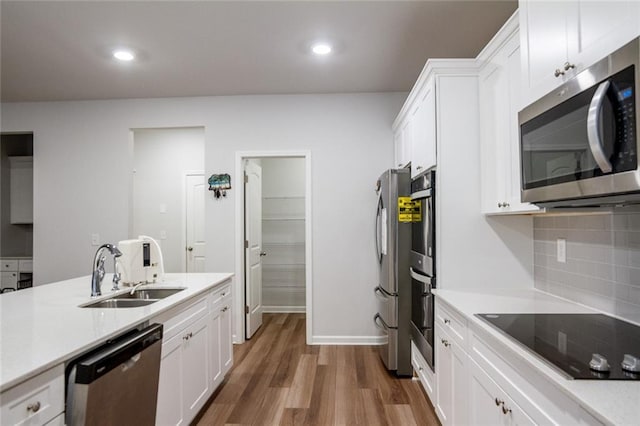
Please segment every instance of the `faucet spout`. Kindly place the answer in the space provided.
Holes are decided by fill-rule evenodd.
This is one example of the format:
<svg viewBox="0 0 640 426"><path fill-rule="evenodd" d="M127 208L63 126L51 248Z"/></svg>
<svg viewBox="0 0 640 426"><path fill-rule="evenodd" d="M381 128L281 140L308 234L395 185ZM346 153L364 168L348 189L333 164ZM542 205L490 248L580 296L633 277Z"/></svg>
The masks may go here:
<svg viewBox="0 0 640 426"><path fill-rule="evenodd" d="M106 258L102 254L104 250L108 250L110 254L114 257L114 263L116 258L122 255L122 254L118 248L111 244L103 244L98 248L94 257L92 274L91 289L91 297L96 297L101 296L101 285L105 274L104 263Z"/></svg>

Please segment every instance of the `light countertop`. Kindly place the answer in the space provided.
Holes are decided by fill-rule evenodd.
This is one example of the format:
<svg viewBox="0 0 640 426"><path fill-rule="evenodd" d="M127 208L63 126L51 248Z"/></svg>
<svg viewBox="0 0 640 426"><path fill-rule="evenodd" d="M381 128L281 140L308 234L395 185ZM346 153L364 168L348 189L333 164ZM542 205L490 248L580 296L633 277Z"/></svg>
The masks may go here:
<svg viewBox="0 0 640 426"><path fill-rule="evenodd" d="M433 290L436 297L465 316L471 328L479 329L495 338L507 349L519 356L543 375L548 381L577 402L586 410L599 420L607 424L624 425L636 425L640 416L640 381L597 380L575 380L567 378L538 358L535 354L474 315L480 313L603 313L598 311L534 289L513 290L509 289L489 289L480 291Z"/></svg>
<svg viewBox="0 0 640 426"><path fill-rule="evenodd" d="M86 276L0 295L0 392L10 388L45 370L72 358L113 337L167 310L176 305L228 281L233 277L233 273L190 273L186 274L166 274L163 281L151 287L186 287L186 289L150 305L134 308L82 308L78 306L93 301L90 297L91 277ZM103 296L94 300L111 297L111 273L104 277L102 288ZM121 292L127 292L126 286Z"/></svg>

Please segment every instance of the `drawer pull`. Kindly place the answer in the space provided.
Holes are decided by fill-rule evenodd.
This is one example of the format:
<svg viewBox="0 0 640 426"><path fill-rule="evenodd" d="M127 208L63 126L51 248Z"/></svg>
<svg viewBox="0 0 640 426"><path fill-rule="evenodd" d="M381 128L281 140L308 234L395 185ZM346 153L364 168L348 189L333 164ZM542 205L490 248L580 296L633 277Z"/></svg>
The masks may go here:
<svg viewBox="0 0 640 426"><path fill-rule="evenodd" d="M184 336L183 335L183 340L187 341L188 340L193 337L193 333L191 332L189 333Z"/></svg>
<svg viewBox="0 0 640 426"><path fill-rule="evenodd" d="M496 406L500 406L500 405L504 404L504 401L501 400L496 397L495 400L495 402Z"/></svg>
<svg viewBox="0 0 640 426"><path fill-rule="evenodd" d="M443 339L441 339L441 343L446 347L449 347L450 345L450 344L447 340Z"/></svg>
<svg viewBox="0 0 640 426"><path fill-rule="evenodd" d="M30 411L34 413L38 412L41 407L41 405L39 401L35 401L37 402L28 405L27 407L27 411Z"/></svg>
<svg viewBox="0 0 640 426"><path fill-rule="evenodd" d="M223 292L221 295L223 297L227 296L225 295L227 294Z"/></svg>
<svg viewBox="0 0 640 426"><path fill-rule="evenodd" d="M507 415L508 414L512 412L513 411L509 408L506 408L503 404L502 409L503 414Z"/></svg>
<svg viewBox="0 0 640 426"><path fill-rule="evenodd" d="M450 324L451 321L450 320L445 318L446 319L443 319L444 324Z"/></svg>
<svg viewBox="0 0 640 426"><path fill-rule="evenodd" d="M229 307L228 309L228 306L225 306L221 311L222 312L224 312L228 311Z"/></svg>

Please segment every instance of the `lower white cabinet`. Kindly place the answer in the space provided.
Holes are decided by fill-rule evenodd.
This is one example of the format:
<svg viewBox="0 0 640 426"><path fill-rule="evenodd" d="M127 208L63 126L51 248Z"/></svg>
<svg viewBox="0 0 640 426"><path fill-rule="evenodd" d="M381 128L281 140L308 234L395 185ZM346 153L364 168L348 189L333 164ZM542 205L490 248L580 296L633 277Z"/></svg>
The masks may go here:
<svg viewBox="0 0 640 426"><path fill-rule="evenodd" d="M170 425L189 424L198 413L215 390L224 381L224 376L230 369L233 363L231 324L231 298L230 283L202 296L168 311L150 321L164 323L164 341L162 349L156 423L162 425Z"/></svg>
<svg viewBox="0 0 640 426"><path fill-rule="evenodd" d="M52 422L56 424L54 420L62 418L58 424L64 424L64 365L60 364L16 386L0 393L0 425L22 425L29 426L42 425Z"/></svg>
<svg viewBox="0 0 640 426"><path fill-rule="evenodd" d="M465 392L467 388L468 375L467 370L468 357L462 346L447 333L444 326L437 325L435 329L435 335L434 348L435 352L436 382L437 393L435 407L438 417L443 425L467 424L466 408L467 404Z"/></svg>
<svg viewBox="0 0 640 426"><path fill-rule="evenodd" d="M485 425L489 426L508 425L534 425L536 424L489 376L480 366L470 359L469 362L470 380L468 404L469 408L469 415L475 425Z"/></svg>
<svg viewBox="0 0 640 426"><path fill-rule="evenodd" d="M584 409L573 399L550 382L532 366L526 365L517 355L513 354L501 343L489 334L471 318L462 314L451 306L442 302L436 295L434 344L435 358L435 374L426 375L418 351L412 348L412 362L442 425L524 425L547 424L600 425L599 421Z"/></svg>

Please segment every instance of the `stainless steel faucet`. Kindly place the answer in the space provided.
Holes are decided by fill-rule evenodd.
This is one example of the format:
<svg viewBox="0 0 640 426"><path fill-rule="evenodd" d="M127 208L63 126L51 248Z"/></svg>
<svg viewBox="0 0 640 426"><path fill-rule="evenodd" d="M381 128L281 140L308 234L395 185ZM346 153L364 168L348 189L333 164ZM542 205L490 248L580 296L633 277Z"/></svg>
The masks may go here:
<svg viewBox="0 0 640 426"><path fill-rule="evenodd" d="M106 248L113 257L114 259L114 280L113 278L114 288L111 290L118 290L119 275L116 269L115 262L116 264L116 258L122 255L119 249L115 246L111 244L102 244L97 250L94 258L91 287L91 297L96 297L101 296L101 285L105 274L104 265L106 258L103 254L103 252Z"/></svg>

